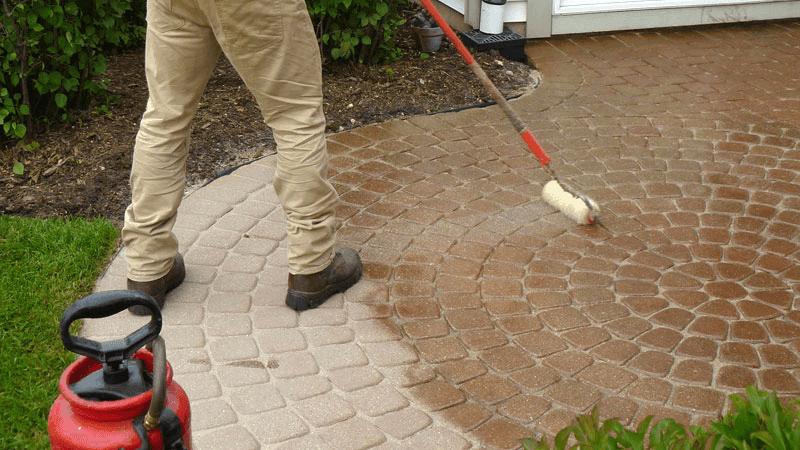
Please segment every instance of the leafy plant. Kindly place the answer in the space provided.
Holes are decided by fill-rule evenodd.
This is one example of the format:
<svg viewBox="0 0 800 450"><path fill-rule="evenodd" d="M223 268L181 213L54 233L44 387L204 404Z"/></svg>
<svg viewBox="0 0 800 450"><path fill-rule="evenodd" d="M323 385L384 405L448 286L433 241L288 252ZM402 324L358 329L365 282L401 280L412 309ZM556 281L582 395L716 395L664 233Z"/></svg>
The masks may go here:
<svg viewBox="0 0 800 450"><path fill-rule="evenodd" d="M556 434L553 448L557 450L702 450L706 449L717 450L795 450L800 448L800 400L793 400L785 408L774 393L766 393L751 386L746 389L747 399L738 394L731 395L733 407L725 417L712 423L709 428L694 426L687 429L670 418L665 418L650 427L653 416L646 417L635 430L628 430L615 418L600 422L596 406L591 412L577 417L575 423L564 428ZM521 440L523 447L529 450L551 450L545 438ZM571 437L575 443L568 447Z"/></svg>
<svg viewBox="0 0 800 450"><path fill-rule="evenodd" d="M622 449L639 450L649 449L654 450L697 450L703 449L709 433L701 433L695 437L689 436L681 425L670 419L666 419L656 424L650 432L648 447L648 429L653 418L649 416L644 419L635 430L629 430L624 428L617 418L613 418L600 422L596 406L589 414L582 415L576 418L576 423L561 430L555 437L555 449L562 450L566 449L595 450L618 450ZM540 441L528 440L522 440L525 449L542 450L551 450L546 441L543 437ZM574 438L575 444L568 448L570 436Z"/></svg>
<svg viewBox="0 0 800 450"><path fill-rule="evenodd" d="M649 440L650 448L654 450L698 450L707 448L707 443L712 435L710 431L702 427L696 426L690 427L688 433L685 427L679 424L670 418L666 418L655 424L651 430L649 436Z"/></svg>
<svg viewBox="0 0 800 450"><path fill-rule="evenodd" d="M796 407L800 406L800 401L793 399L785 409L774 392L770 394L756 390L750 385L746 389L746 399L739 394L735 394L730 397L732 402L732 410L720 421L711 424L711 428L717 433L714 440L714 449L728 449L747 450L751 449L786 450L800 449L800 410Z"/></svg>
<svg viewBox="0 0 800 450"><path fill-rule="evenodd" d="M322 54L335 60L354 60L360 63L387 63L398 59L402 54L394 42L399 26L406 22L400 13L401 8L407 5L406 0L305 0L314 26Z"/></svg>
<svg viewBox="0 0 800 450"><path fill-rule="evenodd" d="M0 18L0 112L0 140L22 140L37 123L49 123L55 120L69 120L72 108L83 108L106 92L107 80L102 78L106 65L104 53L141 42L144 36L145 0L0 0L2 7Z"/></svg>

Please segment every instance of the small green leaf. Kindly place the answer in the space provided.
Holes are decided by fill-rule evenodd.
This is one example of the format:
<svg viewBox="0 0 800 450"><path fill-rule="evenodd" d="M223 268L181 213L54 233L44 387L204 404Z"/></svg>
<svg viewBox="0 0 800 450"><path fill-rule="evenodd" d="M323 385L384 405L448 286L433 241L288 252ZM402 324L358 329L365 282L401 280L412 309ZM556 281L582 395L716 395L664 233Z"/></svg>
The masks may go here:
<svg viewBox="0 0 800 450"><path fill-rule="evenodd" d="M43 18L48 19L52 17L53 15L53 10L49 7L43 7L39 12L40 16Z"/></svg>
<svg viewBox="0 0 800 450"><path fill-rule="evenodd" d="M66 95L62 93L58 93L55 97L55 101L56 105L60 108L64 108L66 106L67 102L67 97Z"/></svg>
<svg viewBox="0 0 800 450"><path fill-rule="evenodd" d="M16 124L12 127L14 128L14 132L17 138L22 139L25 135L27 131L27 127L23 124Z"/></svg>
<svg viewBox="0 0 800 450"><path fill-rule="evenodd" d="M49 74L49 83L56 88L61 85L63 79L63 75L59 72L58 71L54 71Z"/></svg>
<svg viewBox="0 0 800 450"><path fill-rule="evenodd" d="M13 172L17 175L22 176L24 173L24 166L22 163L18 162L13 166Z"/></svg>

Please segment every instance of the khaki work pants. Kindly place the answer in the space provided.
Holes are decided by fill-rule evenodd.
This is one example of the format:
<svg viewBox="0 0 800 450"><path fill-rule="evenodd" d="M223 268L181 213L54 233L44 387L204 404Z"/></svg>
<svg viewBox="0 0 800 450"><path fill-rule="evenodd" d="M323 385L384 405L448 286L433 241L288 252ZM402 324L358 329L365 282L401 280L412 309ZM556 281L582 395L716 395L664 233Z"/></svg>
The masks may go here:
<svg viewBox="0 0 800 450"><path fill-rule="evenodd" d="M166 274L178 249L177 241L172 231L185 186L185 170L191 127L201 96L220 54L224 52L257 100L267 125L272 128L278 151L276 175L273 184L287 218L289 271L295 274L312 274L327 268L333 258L334 228L334 210L338 200L337 193L327 179L328 157L324 135L325 119L322 111L321 62L315 35L303 0L147 0L146 73L150 97L136 138L131 175L132 203L126 210L123 237L128 265L128 278L135 281L152 281Z"/></svg>

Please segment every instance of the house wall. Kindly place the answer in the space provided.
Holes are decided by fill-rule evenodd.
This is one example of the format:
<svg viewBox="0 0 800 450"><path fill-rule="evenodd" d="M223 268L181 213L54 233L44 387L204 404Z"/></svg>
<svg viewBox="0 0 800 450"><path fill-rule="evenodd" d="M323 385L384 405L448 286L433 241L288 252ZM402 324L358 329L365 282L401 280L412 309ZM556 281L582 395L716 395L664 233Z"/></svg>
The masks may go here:
<svg viewBox="0 0 800 450"><path fill-rule="evenodd" d="M452 28L458 31L466 31L472 28L479 29L480 21L480 9L481 5L479 0L432 0L437 9ZM508 27L519 34L525 37L525 26L528 8L526 0L508 0L504 9L504 22L506 27Z"/></svg>
<svg viewBox="0 0 800 450"><path fill-rule="evenodd" d="M505 26L526 38L539 38L557 35L682 26L792 18L800 18L800 0L558 0L507 0L504 12ZM433 0L440 12L454 29L461 31L480 27L480 0Z"/></svg>
<svg viewBox="0 0 800 450"><path fill-rule="evenodd" d="M551 35L582 33L702 25L793 18L800 17L800 1L700 0L691 1L683 0L656 0L633 2L625 1L557 0L551 22Z"/></svg>

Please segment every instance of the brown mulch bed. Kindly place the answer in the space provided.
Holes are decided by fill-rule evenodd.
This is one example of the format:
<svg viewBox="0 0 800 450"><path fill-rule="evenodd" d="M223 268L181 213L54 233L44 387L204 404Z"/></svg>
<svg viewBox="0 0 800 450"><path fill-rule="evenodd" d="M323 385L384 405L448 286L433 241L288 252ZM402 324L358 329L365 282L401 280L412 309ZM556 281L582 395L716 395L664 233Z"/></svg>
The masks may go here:
<svg viewBox="0 0 800 450"><path fill-rule="evenodd" d="M79 111L71 125L53 126L50 130L29 136L41 146L31 151L19 145L0 147L0 213L32 217L103 216L120 225L130 197L128 182L132 149L139 122L147 101L147 90L143 66L143 47L109 58L107 74L111 90L119 99L106 114L90 111ZM490 103L491 98L451 44L445 40L440 49L425 59L407 25L401 29L399 43L405 54L401 59L389 65L375 67L353 64L324 64L325 111L329 131L335 132L412 115L428 114ZM254 99L226 59L221 57L203 97L194 125L187 175L189 186L196 186L213 179L226 170L275 151L270 129L264 125ZM473 55L506 98L516 97L536 84L535 70L528 64L506 59L496 52L473 51ZM11 170L17 160L25 164L25 173L20 177Z"/></svg>

